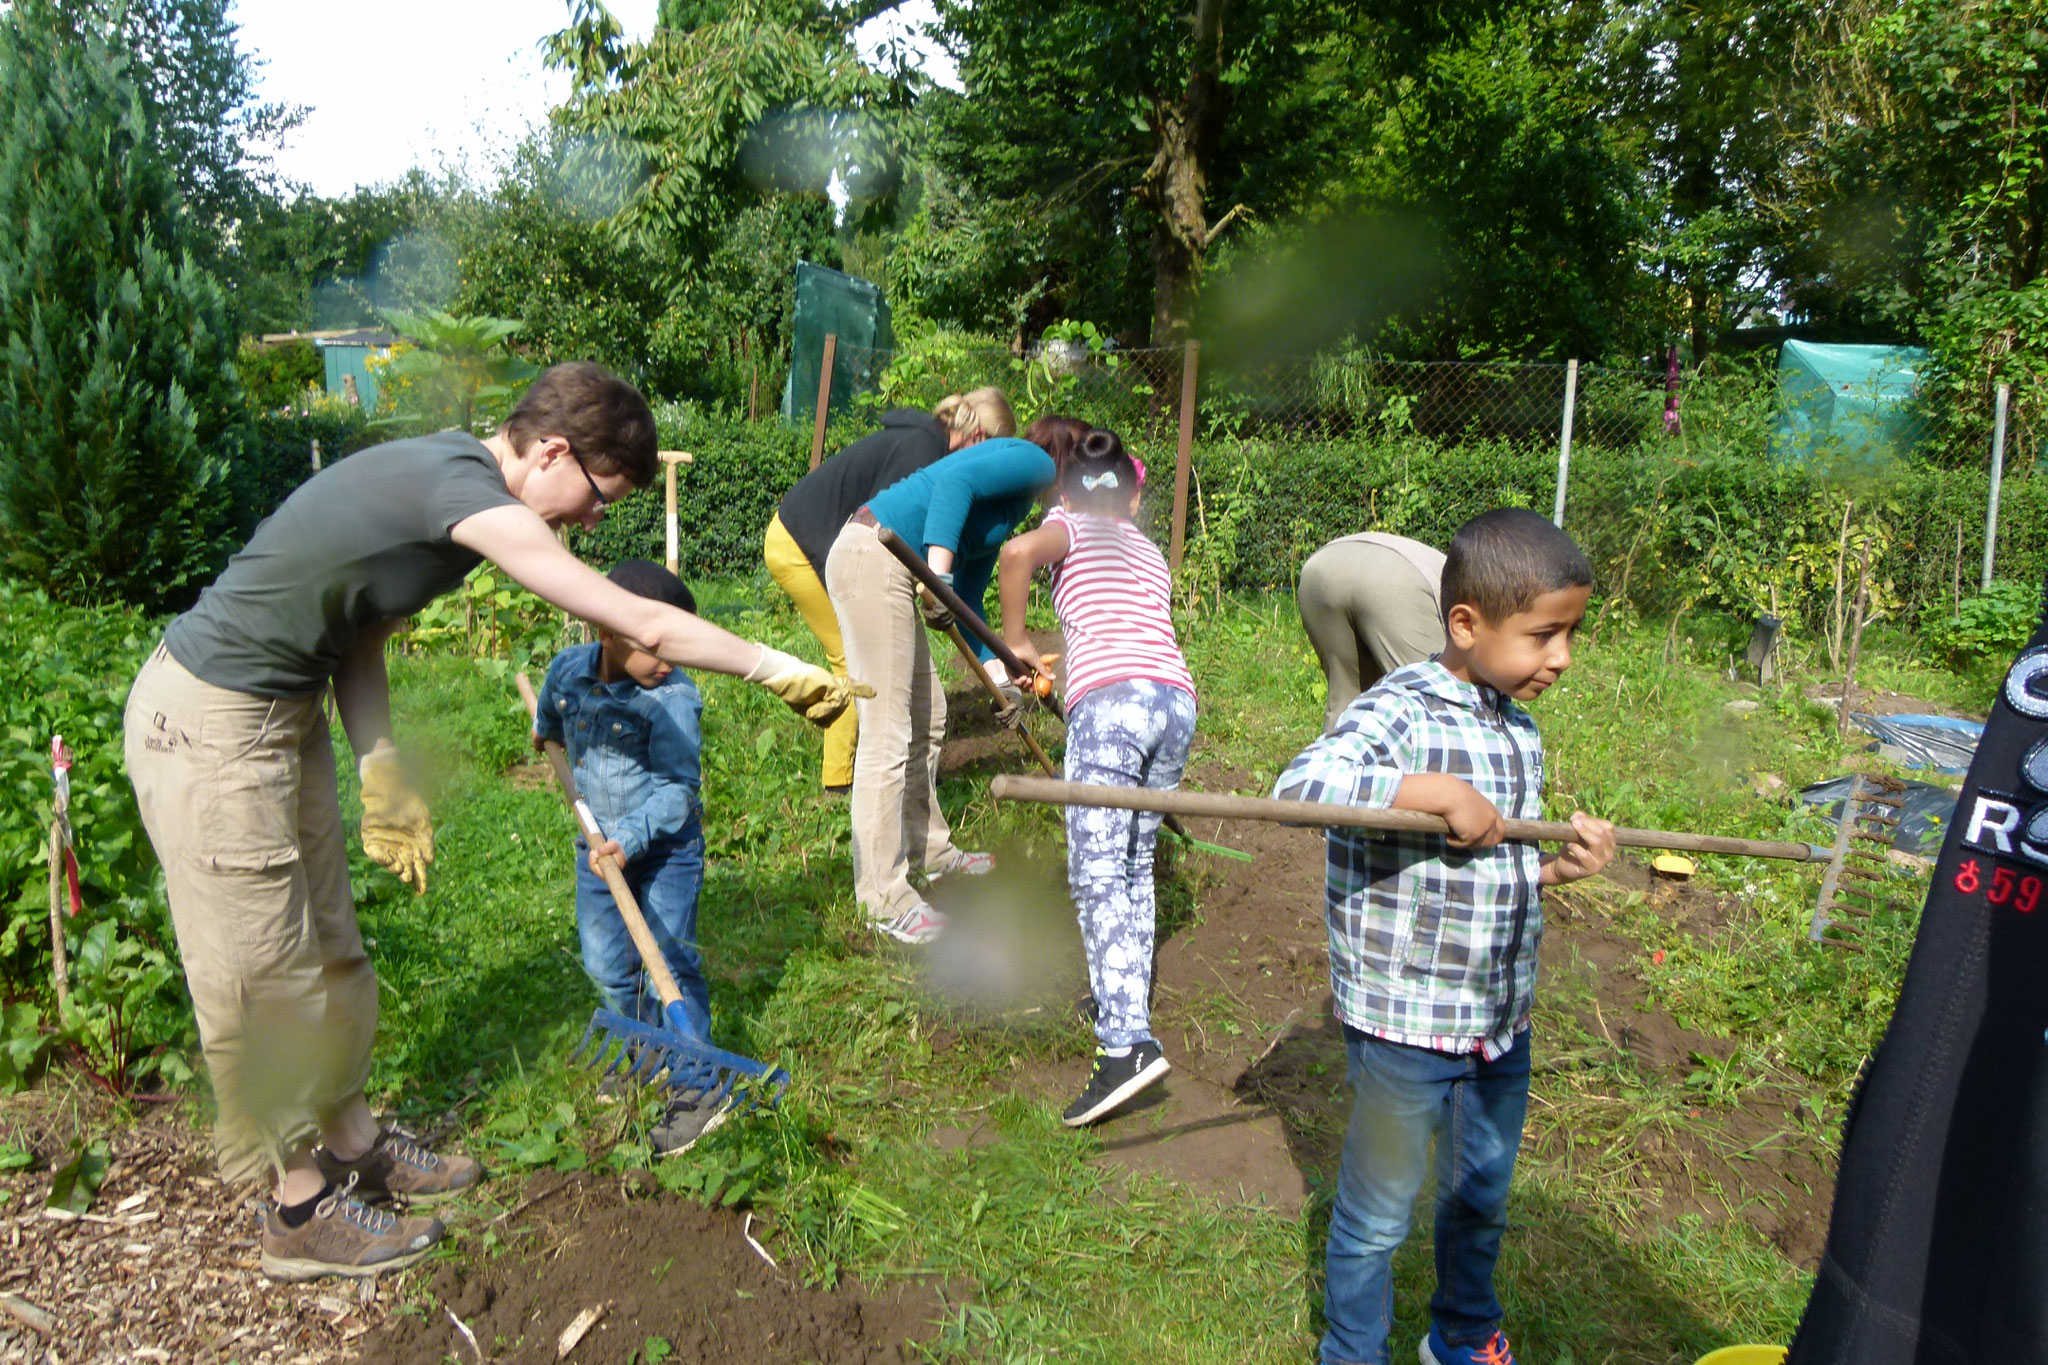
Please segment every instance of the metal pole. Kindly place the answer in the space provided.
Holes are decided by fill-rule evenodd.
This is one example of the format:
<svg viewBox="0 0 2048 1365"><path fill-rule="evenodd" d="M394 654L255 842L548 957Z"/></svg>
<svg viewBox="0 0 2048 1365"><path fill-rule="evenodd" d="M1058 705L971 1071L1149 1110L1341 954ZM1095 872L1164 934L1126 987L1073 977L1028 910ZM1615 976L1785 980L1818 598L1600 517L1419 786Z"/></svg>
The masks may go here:
<svg viewBox="0 0 2048 1365"><path fill-rule="evenodd" d="M1568 482L1575 407L1578 361L1574 358L1568 362L1562 424L1557 483L1553 515L1553 522L1559 529L1563 529Z"/></svg>
<svg viewBox="0 0 2048 1365"><path fill-rule="evenodd" d="M814 431L809 468L816 470L821 464L828 420L833 371L836 359L836 333L827 333L824 343L814 424Z"/></svg>
<svg viewBox="0 0 2048 1365"><path fill-rule="evenodd" d="M1992 446L1981 591L1988 593L1993 578L1998 514L2001 493L2003 454L2005 442L2010 386L2000 383L1996 392L1994 428Z"/></svg>
<svg viewBox="0 0 2048 1365"><path fill-rule="evenodd" d="M1177 574L1183 560L1191 463L1191 452L1195 423L1200 342L1189 340L1185 347L1180 403L1178 440L1171 521L1169 556L1170 572Z"/></svg>

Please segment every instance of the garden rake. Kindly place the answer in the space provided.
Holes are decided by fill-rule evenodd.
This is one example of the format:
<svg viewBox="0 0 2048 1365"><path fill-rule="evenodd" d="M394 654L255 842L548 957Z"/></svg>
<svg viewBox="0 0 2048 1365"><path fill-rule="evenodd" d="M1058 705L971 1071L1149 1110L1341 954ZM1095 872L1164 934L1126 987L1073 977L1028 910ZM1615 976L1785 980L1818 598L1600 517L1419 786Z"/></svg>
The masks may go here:
<svg viewBox="0 0 2048 1365"><path fill-rule="evenodd" d="M1896 777L1855 774L1849 792L1844 796L1835 839L1808 933L1809 941L1851 951L1861 951L1864 926L1875 911L1889 903L1883 888L1888 876L1889 855L1901 821L1906 793L1905 783Z"/></svg>
<svg viewBox="0 0 2048 1365"><path fill-rule="evenodd" d="M606 857L598 865L662 1004L664 1023L645 1024L604 1008L597 1009L570 1058L601 1073L650 1084L662 1079L668 1089L714 1111L723 1106L741 1081L762 1082L764 1086L748 1088L748 1107L763 1087L772 1107L791 1080L787 1070L719 1049L692 1036L680 991L615 858ZM578 795L564 748L552 739L543 745L554 774L588 844L594 848L606 840L591 811ZM529 678L521 671L515 681L531 717L537 710L537 698Z"/></svg>

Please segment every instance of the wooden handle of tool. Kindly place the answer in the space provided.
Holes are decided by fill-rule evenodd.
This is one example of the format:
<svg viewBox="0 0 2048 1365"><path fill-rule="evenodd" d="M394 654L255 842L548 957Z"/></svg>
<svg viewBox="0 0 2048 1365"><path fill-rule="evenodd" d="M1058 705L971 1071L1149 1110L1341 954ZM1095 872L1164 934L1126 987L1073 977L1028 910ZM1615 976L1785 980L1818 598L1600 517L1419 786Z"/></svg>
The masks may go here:
<svg viewBox="0 0 2048 1365"><path fill-rule="evenodd" d="M1441 817L1421 812L1186 791L1103 786L1004 774L993 779L990 794L996 798L1043 804L1093 806L1199 816L1416 833L1448 834L1449 826ZM1808 844L1702 835L1677 832L1616 828L1617 846L1804 861L1826 861L1829 851ZM1578 842L1578 833L1568 821L1506 820L1509 841Z"/></svg>
<svg viewBox="0 0 2048 1365"><path fill-rule="evenodd" d="M960 625L980 639L1011 672L1013 677L1028 677L1032 672L1007 645L996 631L971 610L964 600L930 568L919 553L888 528L880 527L877 538L938 601L954 614Z"/></svg>
<svg viewBox="0 0 2048 1365"><path fill-rule="evenodd" d="M664 1008L683 997L624 877L623 864L610 855L597 859L597 868L610 891ZM585 838L593 848L605 841L605 836L576 790L565 748L558 741L546 740L542 746L563 794ZM528 676L522 671L516 675L515 683L531 717L537 715L537 698Z"/></svg>
<svg viewBox="0 0 2048 1365"><path fill-rule="evenodd" d="M993 705L1001 712L1011 705L988 676L980 659L966 640L958 625L954 624L948 627L945 633L952 640L968 670L975 678ZM1048 777L1057 777L1058 770L1032 734L1020 726L1015 730Z"/></svg>

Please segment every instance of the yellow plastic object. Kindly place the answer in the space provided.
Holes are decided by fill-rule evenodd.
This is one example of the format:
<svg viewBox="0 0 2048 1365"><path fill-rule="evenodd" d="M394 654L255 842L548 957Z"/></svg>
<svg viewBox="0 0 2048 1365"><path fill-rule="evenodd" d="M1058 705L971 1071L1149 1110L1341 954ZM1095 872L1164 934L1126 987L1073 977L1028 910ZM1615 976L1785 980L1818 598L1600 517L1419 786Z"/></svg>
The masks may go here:
<svg viewBox="0 0 2048 1365"><path fill-rule="evenodd" d="M1652 859L1652 868L1658 875L1676 880L1689 879L1697 869L1691 860L1672 853L1663 853ZM1721 1361L1716 1365L1725 1365Z"/></svg>
<svg viewBox="0 0 2048 1365"><path fill-rule="evenodd" d="M1696 1365L1781 1365L1787 1354L1787 1347L1775 1345L1757 1345L1751 1344L1726 1347L1712 1352L1700 1359Z"/></svg>

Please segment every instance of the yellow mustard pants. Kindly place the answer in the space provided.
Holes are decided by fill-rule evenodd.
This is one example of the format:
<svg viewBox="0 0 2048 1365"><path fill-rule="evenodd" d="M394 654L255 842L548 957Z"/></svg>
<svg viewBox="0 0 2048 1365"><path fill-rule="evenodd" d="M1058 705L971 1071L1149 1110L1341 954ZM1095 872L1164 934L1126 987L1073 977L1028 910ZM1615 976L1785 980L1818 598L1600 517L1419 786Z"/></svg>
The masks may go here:
<svg viewBox="0 0 2048 1365"><path fill-rule="evenodd" d="M793 601L802 617L822 645L830 671L837 677L849 676L839 622L823 581L777 516L772 519L764 536L764 559L770 576ZM851 785L858 734L857 710L851 706L824 732L822 783L831 788Z"/></svg>

